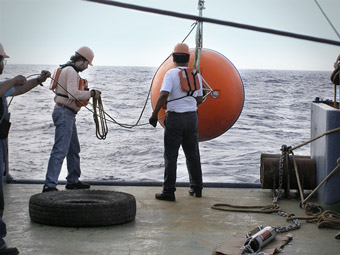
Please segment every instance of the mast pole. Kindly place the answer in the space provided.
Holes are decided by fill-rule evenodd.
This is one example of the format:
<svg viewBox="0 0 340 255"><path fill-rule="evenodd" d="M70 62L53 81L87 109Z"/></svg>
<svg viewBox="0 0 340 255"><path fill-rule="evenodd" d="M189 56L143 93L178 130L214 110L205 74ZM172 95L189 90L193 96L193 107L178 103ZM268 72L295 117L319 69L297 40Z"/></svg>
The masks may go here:
<svg viewBox="0 0 340 255"><path fill-rule="evenodd" d="M203 24L202 20L196 22L199 24L197 25L196 34L196 41L195 56L195 60L193 66L196 70L197 71L199 72L200 68L200 55L203 43L202 37L203 35ZM201 19L203 15L204 4L205 0L198 0L198 4L199 16Z"/></svg>

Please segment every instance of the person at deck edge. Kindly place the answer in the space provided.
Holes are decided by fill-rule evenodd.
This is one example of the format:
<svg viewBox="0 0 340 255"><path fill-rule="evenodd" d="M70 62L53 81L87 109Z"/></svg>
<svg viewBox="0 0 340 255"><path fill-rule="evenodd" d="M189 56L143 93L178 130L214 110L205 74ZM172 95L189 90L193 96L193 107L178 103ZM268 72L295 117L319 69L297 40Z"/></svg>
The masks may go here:
<svg viewBox="0 0 340 255"><path fill-rule="evenodd" d="M0 83L0 254L15 255L20 254L17 248L7 247L4 239L7 233L6 225L2 218L5 204L4 203L3 181L4 173L8 179L8 142L7 138L8 136L11 123L10 122L10 113L8 112L7 97L12 96L17 96L25 93L29 91L46 80L51 75L49 71L43 70L40 75L36 78L28 80L22 75L18 75L12 79L8 79ZM3 72L6 62L5 58L9 58L9 56L5 53L4 48L0 42L0 76Z"/></svg>
<svg viewBox="0 0 340 255"><path fill-rule="evenodd" d="M181 144L185 154L190 183L190 187L189 194L197 197L201 197L202 185L202 174L198 141L197 105L202 103L203 97L201 76L198 75L200 85L199 89L194 91L190 96L182 89L179 74L180 70L188 67L190 55L188 45L182 43L176 45L172 54L175 68L171 69L165 74L156 105L149 122L152 126L156 127L158 119L158 112L165 103L167 107L166 111L167 115L164 124L165 128L164 133L164 152L165 166L163 190L155 195L155 199L170 201L175 201L175 193L178 151Z"/></svg>
<svg viewBox="0 0 340 255"><path fill-rule="evenodd" d="M88 65L92 65L94 54L90 48L84 46L75 52L75 55L71 56L70 61L65 64L60 66L61 70L59 77L54 77L59 83L55 89L56 95L54 99L56 104L52 116L55 127L55 142L50 155L43 192L58 191L56 187L64 159L67 158L67 167L68 171L66 189L88 189L90 186L79 181L81 173L80 166L80 147L77 133L76 122L76 115L81 107L75 99L86 102L92 97L99 97L101 92L97 90L83 90L81 86L82 80L78 73L87 69Z"/></svg>

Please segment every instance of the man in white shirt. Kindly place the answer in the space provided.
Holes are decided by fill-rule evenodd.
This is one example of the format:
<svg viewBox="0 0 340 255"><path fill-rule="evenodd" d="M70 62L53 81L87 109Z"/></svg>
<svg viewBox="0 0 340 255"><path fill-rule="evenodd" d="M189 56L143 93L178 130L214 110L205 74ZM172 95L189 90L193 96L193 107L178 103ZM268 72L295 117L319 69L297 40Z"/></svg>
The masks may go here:
<svg viewBox="0 0 340 255"><path fill-rule="evenodd" d="M189 59L190 57L189 48L185 43L180 43L176 45L172 54L175 68L171 69L165 74L158 99L154 110L149 120L150 125L156 127L158 119L158 113L165 103L167 115L164 122L165 126L164 137L164 148L165 168L163 190L155 195L156 199L168 201L175 201L176 182L177 162L179 148L181 145L185 154L190 183L190 187L189 194L196 197L201 197L202 185L202 174L198 142L197 105L201 104L203 99L202 80L199 74L188 68Z"/></svg>

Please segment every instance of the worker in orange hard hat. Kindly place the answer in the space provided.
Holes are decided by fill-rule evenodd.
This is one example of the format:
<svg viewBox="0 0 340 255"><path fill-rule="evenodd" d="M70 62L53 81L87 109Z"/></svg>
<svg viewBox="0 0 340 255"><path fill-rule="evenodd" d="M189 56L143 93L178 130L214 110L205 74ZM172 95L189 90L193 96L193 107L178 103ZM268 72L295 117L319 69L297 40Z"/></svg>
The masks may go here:
<svg viewBox="0 0 340 255"><path fill-rule="evenodd" d="M165 168L163 190L155 195L155 199L170 201L175 201L177 160L178 156L179 147L182 146L186 159L190 183L189 195L197 197L202 197L202 174L198 141L198 132L197 107L203 101L202 78L193 68L188 68L190 53L188 45L184 43L179 43L174 48L172 55L175 67L169 70L164 77L157 102L149 122L152 126L156 127L158 119L158 114L161 108L165 105L167 114L165 121L164 142L164 150Z"/></svg>
<svg viewBox="0 0 340 255"><path fill-rule="evenodd" d="M174 49L172 53L173 54L183 54L190 55L189 48L189 46L187 44L183 43L178 43L174 48Z"/></svg>
<svg viewBox="0 0 340 255"><path fill-rule="evenodd" d="M3 238L6 236L6 226L2 218L4 207L3 180L3 176L5 175L8 182L12 179L8 172L8 141L7 139L9 131L11 125L10 120L10 114L8 111L7 101L7 97L12 96L17 96L25 93L29 91L46 80L51 75L50 72L43 70L39 76L35 78L28 80L23 76L19 75L11 79L8 79L4 81L0 81L0 254L4 254L13 255L19 254L18 248L8 248ZM6 63L6 59L10 57L6 53L2 44L0 42L0 74L2 74L4 70Z"/></svg>
<svg viewBox="0 0 340 255"><path fill-rule="evenodd" d="M55 133L55 142L51 152L47 170L43 192L58 191L57 186L59 176L62 166L63 160L67 157L67 166L68 172L66 189L89 189L90 185L83 183L79 180L81 174L80 165L80 156L79 158L80 147L78 139L76 124L76 116L81 107L87 105L88 101L91 97L99 98L101 92L97 90L93 90L89 91L87 81L81 78L79 73L87 69L90 64L92 67L92 62L94 58L94 52L88 47L85 46L78 49L66 64L61 65L54 73L50 88L55 92L55 105L52 116L54 124L56 128Z"/></svg>

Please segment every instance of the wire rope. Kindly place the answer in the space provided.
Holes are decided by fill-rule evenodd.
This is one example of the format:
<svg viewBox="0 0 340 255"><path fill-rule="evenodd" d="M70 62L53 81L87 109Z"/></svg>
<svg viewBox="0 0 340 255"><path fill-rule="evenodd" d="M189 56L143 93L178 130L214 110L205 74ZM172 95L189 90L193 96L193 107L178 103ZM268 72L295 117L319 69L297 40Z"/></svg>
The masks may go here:
<svg viewBox="0 0 340 255"><path fill-rule="evenodd" d="M145 12L154 13L162 15L175 17L179 18L192 20L205 22L215 24L249 30L266 33L272 34L304 40L322 43L332 45L340 46L340 41L336 41L328 39L316 37L294 33L272 29L260 27L238 23L215 19L186 14L146 7L114 1L104 0L85 0L87 1L94 2L107 5L115 6L123 8L132 9Z"/></svg>
<svg viewBox="0 0 340 255"><path fill-rule="evenodd" d="M100 132L98 128L96 128L96 135L98 139L105 139L108 131L106 121L116 124L124 128L133 128L139 126L144 126L150 124L148 123L139 124L144 112L145 112L146 106L150 96L152 88L152 82L149 88L147 97L144 104L141 112L135 124L124 124L117 121L103 109L101 98L97 100L93 100L93 111L74 96L56 80L52 77L48 77L57 83L60 87L76 101L80 103L84 107L93 114L94 121L96 125L96 127L100 126L99 124L100 122L102 127ZM192 24L192 28L182 41L182 44L186 40L198 24L200 22L196 21L196 22ZM31 74L25 78L33 77L41 74ZM157 120L164 119L166 115L164 115ZM8 107L12 101L14 97L12 97ZM199 2L204 2L204 0L199 0ZM170 54L167 59L172 55ZM54 90L52 91L56 94ZM97 113L97 108L99 113ZM105 117L107 115L108 119Z"/></svg>
<svg viewBox="0 0 340 255"><path fill-rule="evenodd" d="M322 13L332 28L334 32L335 32L339 39L340 39L340 35L335 27L330 20L327 15L324 11L321 6L318 2L319 1L315 0L314 1L319 8Z"/></svg>

